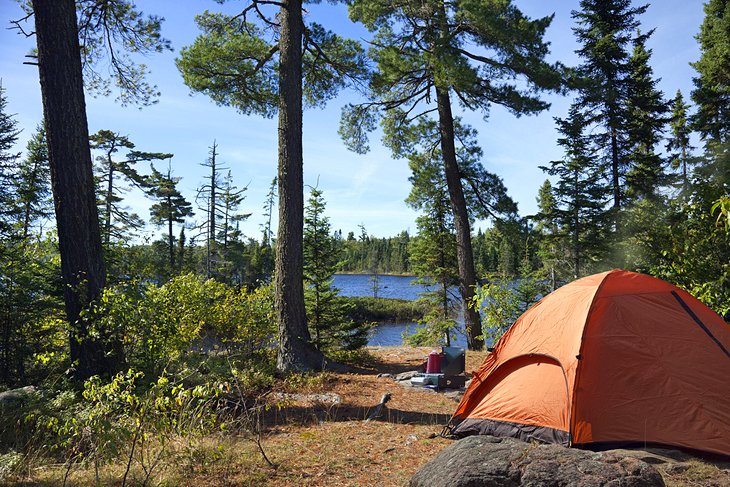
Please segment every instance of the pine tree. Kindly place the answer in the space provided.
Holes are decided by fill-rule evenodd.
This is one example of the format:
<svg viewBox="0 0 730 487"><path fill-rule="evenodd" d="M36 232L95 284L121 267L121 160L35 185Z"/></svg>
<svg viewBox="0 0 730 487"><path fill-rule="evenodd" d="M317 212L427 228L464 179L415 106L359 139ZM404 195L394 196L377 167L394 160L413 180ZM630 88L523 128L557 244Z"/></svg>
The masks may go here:
<svg viewBox="0 0 730 487"><path fill-rule="evenodd" d="M535 217L536 223L535 230L538 236L537 253L542 263L547 278L550 284L551 291L555 290L559 281L564 276L558 275L558 269L564 262L564 256L562 244L563 237L559 228L558 212L559 208L554 194L552 185L548 179L543 184L539 189L537 198L538 212Z"/></svg>
<svg viewBox="0 0 730 487"><path fill-rule="evenodd" d="M196 228L201 231L197 236L202 235L205 241L206 255L205 263L206 275L210 279L213 275L217 264L219 260L219 255L216 238L217 234L217 226L216 222L218 201L217 203L217 195L220 188L220 173L223 169L217 161L218 154L216 140L209 149L209 157L200 165L209 169L209 173L206 177L205 182L197 189L196 201L198 204L198 208L204 216L204 220Z"/></svg>
<svg viewBox="0 0 730 487"><path fill-rule="evenodd" d="M632 34L639 26L638 16L644 13L648 6L632 7L631 0L580 0L581 10L571 12L578 25L573 30L581 47L576 51L584 61L577 69L578 79L576 83L579 92L577 104L583 108L587 124L596 125L600 130L593 130L593 139L607 171L612 187L614 212L616 219L623 204L623 182L629 163L626 128L628 117L626 103L631 84L630 80L631 72L629 46L632 40Z"/></svg>
<svg viewBox="0 0 730 487"><path fill-rule="evenodd" d="M277 178L274 177L269 187L265 201L263 215L265 219L265 222L262 226L262 243L266 246L271 246L271 243L274 238L274 233L272 227L272 223L273 211L277 194Z"/></svg>
<svg viewBox="0 0 730 487"><path fill-rule="evenodd" d="M730 138L730 0L710 0L704 5L705 17L700 32L696 37L699 43L702 54L700 60L692 64L699 75L693 79L695 88L692 93L692 98L697 106L697 113L694 120L694 125L700 133L703 140L708 141L712 140L727 143Z"/></svg>
<svg viewBox="0 0 730 487"><path fill-rule="evenodd" d="M685 103L681 90L677 90L676 97L671 101L670 129L670 134L667 141L666 149L669 154L670 164L673 170L680 170L681 178L681 186L683 190L687 189L689 181L688 166L693 164L694 160L691 155L693 148L690 141L691 127L690 129L688 114L689 105Z"/></svg>
<svg viewBox="0 0 730 487"><path fill-rule="evenodd" d="M304 258L304 282L306 286L305 293L308 323L317 349L323 351L340 348L349 349L359 348L366 343L368 327L356 324L346 317L347 308L338 296L339 290L332 285L339 258L337 240L332 236L329 218L324 215L325 203L321 190L312 187L305 211L303 240Z"/></svg>
<svg viewBox="0 0 730 487"><path fill-rule="evenodd" d="M98 187L99 214L103 220L102 233L104 244L108 247L113 240L122 241L128 239L129 233L141 229L144 225L144 221L135 213L131 213L128 208L121 204L124 200L123 195L131 189L125 183L142 190L146 190L147 179L138 172L135 166L138 162L160 160L170 158L173 154L142 152L134 150L135 146L127 137L109 130L100 130L90 137L90 147L103 153L97 157L96 176ZM122 149L127 149L126 159L121 160L115 160L114 155Z"/></svg>
<svg viewBox="0 0 730 487"><path fill-rule="evenodd" d="M35 133L27 143L27 156L19 163L17 183L15 190L16 199L14 204L17 208L19 223L23 240L27 240L32 226L51 217L53 212L50 183L50 170L44 125L39 125Z"/></svg>
<svg viewBox="0 0 730 487"><path fill-rule="evenodd" d="M413 208L423 213L416 219L418 234L412 241L410 249L410 259L413 271L418 278L416 282L426 285L430 290L422 294L422 300L428 304L429 310L415 335L418 342L411 338L410 343L414 345L421 344L434 345L441 342L450 347L452 333L457 324L454 319L455 299L451 290L458 285L459 280L453 219L448 193L442 176L439 153L413 154L408 160L412 173L410 180L413 186L406 202Z"/></svg>
<svg viewBox="0 0 730 487"><path fill-rule="evenodd" d="M51 0L33 0L28 4L32 8L37 43L39 75L49 153L67 319L71 326L70 341L70 359L77 363L74 374L78 380L97 374L112 373L123 364L120 341L108 330L98 330L93 336L89 331L89 324L81 316L82 308L99 297L106 282L105 267L95 196L87 119L85 109L84 79L90 89L98 88L97 93L107 94L109 85L105 81L110 74L119 88L121 102L152 103L158 93L145 81L146 67L134 63L128 53L150 53L170 49L169 42L160 35L161 18L142 15L131 2L124 0ZM107 61L107 69L99 69ZM84 40L82 50L78 39Z"/></svg>
<svg viewBox="0 0 730 487"><path fill-rule="evenodd" d="M207 276L216 278L226 282L243 282L245 275L243 249L243 236L239 229L239 223L251 215L239 213L239 208L244 198L243 194L247 188L238 189L233 182L232 172L218 160L218 147L215 140L209 151L209 158L201 165L210 170L204 182L198 189L196 200L204 218L196 227L200 232L197 236L204 236L206 252L205 265Z"/></svg>
<svg viewBox="0 0 730 487"><path fill-rule="evenodd" d="M184 224L186 218L193 215L192 205L182 195L176 187L181 178L172 176L171 158L169 159L166 173L159 172L152 164L151 173L147 180L148 195L156 201L150 208L150 222L158 226L167 225L167 241L169 261L169 275L171 276L182 267L180 262L176 263L175 239L172 226L176 223ZM184 225L181 229L181 238L184 237ZM184 250L184 241L181 246Z"/></svg>
<svg viewBox="0 0 730 487"><path fill-rule="evenodd" d="M237 16L206 13L195 19L204 32L190 47L183 48L177 63L186 84L196 91L206 92L216 103L232 106L244 114L254 113L267 117L279 114L279 152L278 165L279 225L275 263L275 304L279 335L277 366L281 371L317 369L323 365L323 357L309 343L302 282L303 170L302 139L303 102L311 106L323 105L354 77L363 72L363 52L358 43L344 39L328 31L320 25L303 21L303 0L288 0L284 3L270 2L266 4L280 7L277 15L263 13L266 6L258 2L251 3ZM269 28L263 29L246 19L249 14L258 16L258 20Z"/></svg>
<svg viewBox="0 0 730 487"><path fill-rule="evenodd" d="M272 228L272 219L276 198L277 178L274 177L269 188L265 201L263 215L266 221L262 226L262 241L259 249L258 262L258 271L259 279L263 282L267 282L271 279L274 269L274 254L272 244L274 243L275 235Z"/></svg>
<svg viewBox="0 0 730 487"><path fill-rule="evenodd" d="M17 127L17 122L11 114L7 113L7 100L4 88L0 82L0 237L9 235L14 218L14 190L16 183L15 165L21 154L13 152L20 131Z"/></svg>
<svg viewBox="0 0 730 487"><path fill-rule="evenodd" d="M652 69L649 63L652 52L646 48L645 44L652 32L643 35L638 31L634 41L634 49L629 62L630 71L628 79L629 87L626 104L627 118L626 123L629 167L626 177L626 192L628 199L646 198L657 199L659 189L667 183L663 157L657 152L657 146L662 138L662 133L667 120L666 115L668 108L662 93L657 87L658 79L654 78Z"/></svg>
<svg viewBox="0 0 730 487"><path fill-rule="evenodd" d="M562 136L558 142L565 150L565 159L551 162L549 168L543 168L550 174L559 178L553 192L559 208L556 212L557 220L567 239L565 246L569 248L571 264L566 270L576 278L592 272L592 264L598 261L605 253L605 233L607 213L604 207L609 189L604 186L602 175L603 168L594 164L595 154L590 138L586 133L588 122L578 106L573 104L566 119L556 119L558 130Z"/></svg>
<svg viewBox="0 0 730 487"><path fill-rule="evenodd" d="M225 280L240 284L244 281L246 263L244 253L244 237L239 227L241 222L246 220L250 215L238 212L245 197L244 193L248 187L238 188L233 182L232 174L229 170L224 178L220 189L217 208L219 223L216 236L221 252L221 259L219 270Z"/></svg>
<svg viewBox="0 0 730 487"><path fill-rule="evenodd" d="M382 115L386 142L396 156L403 157L403 133L413 123L435 112L438 118L438 129L444 176L447 183L456 231L461 293L464 306L469 348L482 349L480 316L470 305L473 300L476 281L468 208L458 164L452 97L468 109L487 114L492 104L501 105L517 115L538 113L549 106L535 95L540 91L558 91L561 85L561 77L556 67L544 61L549 46L542 39L553 17L531 20L522 14L510 1L451 3L435 0L390 3L373 0L355 0L350 5L350 16L376 34L370 54L378 66L370 82L370 103L350 107L343 118L342 134L352 148L361 151L367 150L367 132L374 128L377 117Z"/></svg>
<svg viewBox="0 0 730 487"><path fill-rule="evenodd" d="M692 64L699 75L693 79L695 88L692 92L692 98L697 106L697 112L692 123L705 144L705 156L702 165L698 167L699 175L705 184L710 184L722 191L722 187L730 183L730 0L711 0L704 5L705 17L700 32L696 37L699 43L702 54L699 61Z"/></svg>
<svg viewBox="0 0 730 487"><path fill-rule="evenodd" d="M691 94L698 110L692 120L692 126L699 134L704 145L704 153L697 159L686 193L692 197L678 199L669 207L667 236L659 241L661 258L656 266L657 272L691 291L700 299L721 314L727 312L730 301L730 271L726 263L730 261L730 237L721 222L717 222L717 214L712 215L713 207L727 198L730 181L730 0L710 0L704 5L705 17L697 38L701 52L700 60L692 64L698 74L693 80L695 87Z"/></svg>

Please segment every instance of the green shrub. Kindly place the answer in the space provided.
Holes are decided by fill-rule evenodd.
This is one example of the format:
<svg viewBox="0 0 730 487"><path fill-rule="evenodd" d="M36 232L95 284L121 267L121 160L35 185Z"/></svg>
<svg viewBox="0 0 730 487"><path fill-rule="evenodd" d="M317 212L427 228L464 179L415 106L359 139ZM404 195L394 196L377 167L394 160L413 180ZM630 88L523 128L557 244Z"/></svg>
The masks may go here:
<svg viewBox="0 0 730 487"><path fill-rule="evenodd" d="M203 331L209 332L218 340L242 347L251 354L270 347L276 334L273 322L273 304L270 286L249 291L245 288L234 288L210 279L206 280L191 274L173 278L163 286L128 284L107 288L93 312L96 323L105 330L117 333L122 336L127 359L132 366L144 371L151 376L158 376L168 366L190 352L194 344L200 340Z"/></svg>

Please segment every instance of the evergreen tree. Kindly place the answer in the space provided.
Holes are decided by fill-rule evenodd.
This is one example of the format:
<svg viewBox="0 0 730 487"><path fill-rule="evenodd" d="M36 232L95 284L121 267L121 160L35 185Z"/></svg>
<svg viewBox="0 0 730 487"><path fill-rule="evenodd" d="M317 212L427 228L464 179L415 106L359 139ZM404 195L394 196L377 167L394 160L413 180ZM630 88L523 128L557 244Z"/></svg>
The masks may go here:
<svg viewBox="0 0 730 487"><path fill-rule="evenodd" d="M12 152L21 130L17 128L17 122L11 114L7 113L7 100L4 88L0 82L0 237L7 236L10 231L15 216L13 211L15 198L13 193L16 183L15 165L21 154Z"/></svg>
<svg viewBox="0 0 730 487"><path fill-rule="evenodd" d="M442 176L440 160L437 153L414 154L408 159L412 174L410 180L413 186L406 202L413 208L423 213L416 219L418 235L412 240L410 254L413 272L418 276L417 282L425 285L432 290L422 293L422 298L429 306L429 311L421 322L421 326L409 340L412 345L434 345L440 343L450 346L452 333L456 327L453 288L458 286L459 280L453 219L448 193Z"/></svg>
<svg viewBox="0 0 730 487"><path fill-rule="evenodd" d="M324 104L355 75L362 72L364 64L361 47L355 42L346 40L328 31L322 25L304 22L302 0L288 0L284 3L268 2L262 6L260 1L251 3L237 16L206 13L195 19L204 32L190 47L183 49L177 63L186 84L196 91L206 92L217 103L233 106L244 114L254 113L271 118L278 109L279 121L279 153L278 166L279 222L275 267L275 304L279 335L277 366L280 370L304 370L322 368L323 356L309 344L302 279L303 175L302 134L302 113L303 102L313 107ZM258 16L258 20L270 28L263 30L247 20L249 14ZM268 4L280 7L277 15L266 15L262 9Z"/></svg>
<svg viewBox="0 0 730 487"><path fill-rule="evenodd" d="M243 194L247 188L238 189L234 184L231 171L222 165L218 159L217 145L215 141L210 148L209 157L202 165L210 170L204 184L198 188L196 200L205 219L196 226L204 238L206 251L205 266L207 276L216 278L226 282L242 283L246 275L243 251L245 244L238 224L251 215L239 213L239 208L244 198ZM227 170L226 176L221 175Z"/></svg>
<svg viewBox="0 0 730 487"><path fill-rule="evenodd" d="M53 212L50 183L50 170L44 125L39 125L35 133L28 142L26 158L21 161L18 168L18 174L15 192L16 197L15 204L17 210L22 239L27 241L32 226L51 217Z"/></svg>
<svg viewBox="0 0 730 487"><path fill-rule="evenodd" d="M109 130L101 130L90 136L90 147L103 152L97 159L96 176L98 187L99 214L103 220L102 233L104 244L108 247L112 240L123 241L129 238L129 233L141 229L144 225L144 221L135 213L131 213L128 208L121 204L124 200L123 195L129 191L130 187L123 185L128 184L146 191L147 179L138 172L134 165L139 162L166 159L173 156L171 154L142 152L132 150L136 147L127 137ZM125 160L114 160L114 155L122 149L129 149Z"/></svg>
<svg viewBox="0 0 730 487"><path fill-rule="evenodd" d="M244 237L239 227L241 222L247 219L251 215L239 213L240 206L245 198L244 193L248 187L237 188L233 182L232 174L230 170L223 179L220 191L216 210L219 214L217 219L220 223L217 229L217 238L221 251L221 262L219 266L219 271L226 280L230 282L242 283L246 274L247 263L244 253Z"/></svg>
<svg viewBox="0 0 730 487"><path fill-rule="evenodd" d="M631 0L580 0L581 10L571 12L578 25L573 30L581 47L576 51L584 61L577 69L576 87L579 91L577 102L584 110L586 124L595 125L599 130L592 131L594 141L612 186L614 210L616 219L623 203L623 180L629 165L626 125L629 119L626 103L631 86L631 67L629 50L632 34L639 26L638 16L644 13L648 6L632 7Z"/></svg>
<svg viewBox="0 0 730 487"><path fill-rule="evenodd" d="M730 236L713 213L713 206L727 197L730 178L730 3L726 0L710 0L705 5L705 18L697 38L702 53L699 61L692 64L698 75L693 79L695 88L692 92L692 98L698 109L691 126L699 133L704 145L704 154L698 158L687 188L687 198L678 198L656 215L661 223L659 237L644 245L646 252L652 254L653 272L687 289L720 314L728 312L730 300L730 271L726 263L730 261Z"/></svg>
<svg viewBox="0 0 730 487"><path fill-rule="evenodd" d="M681 178L681 186L683 190L687 189L689 181L688 166L693 163L693 159L691 155L693 148L690 142L691 129L689 125L688 113L689 105L685 103L681 90L677 90L676 97L671 101L670 130L670 134L667 141L666 149L669 154L670 164L673 170L680 170Z"/></svg>
<svg viewBox="0 0 730 487"><path fill-rule="evenodd" d="M538 237L537 252L550 285L550 290L555 291L558 283L564 277L558 274L558 269L564 266L564 254L562 245L564 238L560 231L558 215L559 209L550 180L546 180L539 189L537 198L538 212L535 217L536 223L536 232Z"/></svg>
<svg viewBox="0 0 730 487"><path fill-rule="evenodd" d="M173 225L177 223L184 224L186 218L193 215L192 205L182 195L176 187L181 178L172 176L171 159L169 159L166 173L159 172L152 164L151 168L152 172L147 181L148 193L156 202L150 208L150 222L158 226L167 225L167 242L169 261L169 268L168 275L171 276L182 267L180 262L176 263L175 237L173 231ZM184 238L184 225L181 229L181 238ZM181 247L184 248L184 242Z"/></svg>
<svg viewBox="0 0 730 487"><path fill-rule="evenodd" d="M697 106L697 112L692 123L705 144L705 156L702 164L698 169L699 175L705 184L710 184L719 191L718 197L727 190L726 184L730 184L730 0L711 0L704 5L705 17L700 32L696 37L699 43L702 54L699 61L692 64L699 75L693 79L695 88L692 92L692 98Z"/></svg>
<svg viewBox="0 0 730 487"><path fill-rule="evenodd" d="M562 80L555 67L544 61L549 48L542 38L553 17L531 20L522 14L510 1L451 3L435 0L394 3L374 0L355 0L350 5L350 16L376 34L370 54L378 65L370 83L370 104L351 107L345 114L342 134L357 151L367 150L367 131L373 128L378 115L382 114L387 143L396 156L403 157L403 133L414 122L436 111L444 175L449 192L456 233L460 280L460 291L464 305L469 348L482 349L480 316L471 306L476 282L468 208L457 159L452 96L469 109L487 113L492 104L502 105L517 115L538 113L549 106L535 95L539 90L558 91Z"/></svg>
<svg viewBox="0 0 730 487"><path fill-rule="evenodd" d="M695 88L692 92L692 98L697 106L697 113L694 119L694 126L699 132L703 140L721 143L727 143L730 138L730 0L710 0L704 6L705 16L700 32L696 37L699 43L702 54L700 60L692 64L699 75L693 79Z"/></svg>
<svg viewBox="0 0 730 487"><path fill-rule="evenodd" d="M273 177L264 205L263 214L265 222L262 226L262 238L261 245L258 249L257 258L257 270L258 279L262 282L267 282L271 279L274 269L274 254L272 246L275 236L272 227L272 219L276 198L277 178Z"/></svg>
<svg viewBox="0 0 730 487"><path fill-rule="evenodd" d="M339 348L354 349L363 346L367 341L368 327L356 324L346 316L348 310L339 297L339 290L333 287L333 276L339 260L337 240L331 235L330 219L324 215L325 203L321 190L312 187L305 211L303 240L304 260L303 274L306 287L305 293L308 323L317 349L323 351Z"/></svg>
<svg viewBox="0 0 730 487"><path fill-rule="evenodd" d="M605 253L605 233L607 213L604 208L608 190L603 184L602 167L596 167L594 163L595 153L591 143L591 137L586 134L587 122L579 107L574 104L570 110L568 118L556 120L561 137L558 142L565 150L565 159L552 161L550 167L544 168L550 174L559 178L553 192L559 208L556 212L557 220L567 239L565 246L570 249L571 266L567 270L576 278L589 274L592 270L592 264L598 261Z"/></svg>
<svg viewBox="0 0 730 487"><path fill-rule="evenodd" d="M665 186L667 181L663 157L655 150L662 138L662 133L667 120L665 116L668 110L662 94L657 87L658 80L654 78L652 69L649 63L651 51L644 46L651 32L645 35L638 32L634 40L634 49L629 62L630 72L628 77L629 87L626 104L627 114L626 127L627 131L628 159L631 164L626 176L626 193L629 199L645 198L654 199L658 198L658 191L661 186Z"/></svg>
<svg viewBox="0 0 730 487"><path fill-rule="evenodd" d="M204 220L196 227L201 233L195 237L202 235L205 241L206 255L205 263L206 275L208 278L212 277L219 258L217 244L217 226L216 222L218 201L217 203L217 195L220 188L220 172L223 170L217 160L218 153L215 139L213 144L209 149L209 157L200 165L209 169L209 173L206 177L205 182L197 189L196 201L198 204L198 208L204 216Z"/></svg>
<svg viewBox="0 0 730 487"><path fill-rule="evenodd" d="M263 215L265 219L265 222L262 226L262 243L266 246L270 246L272 241L274 238L274 233L272 227L272 223L273 211L277 194L277 178L274 177L269 187L264 205L264 210Z"/></svg>

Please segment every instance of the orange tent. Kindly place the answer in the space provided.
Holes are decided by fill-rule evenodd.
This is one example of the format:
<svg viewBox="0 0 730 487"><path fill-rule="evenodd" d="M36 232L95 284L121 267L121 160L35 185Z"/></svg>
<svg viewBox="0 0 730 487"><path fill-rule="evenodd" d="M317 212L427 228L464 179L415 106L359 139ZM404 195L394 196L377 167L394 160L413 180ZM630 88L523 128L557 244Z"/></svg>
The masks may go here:
<svg viewBox="0 0 730 487"><path fill-rule="evenodd" d="M620 270L614 270L580 279L562 287L544 298L521 316L499 341L474 376L450 423L455 435L487 434L537 440L587 448L602 448L621 443L661 444L730 455L730 327L714 312L688 293L666 282L646 275Z"/></svg>

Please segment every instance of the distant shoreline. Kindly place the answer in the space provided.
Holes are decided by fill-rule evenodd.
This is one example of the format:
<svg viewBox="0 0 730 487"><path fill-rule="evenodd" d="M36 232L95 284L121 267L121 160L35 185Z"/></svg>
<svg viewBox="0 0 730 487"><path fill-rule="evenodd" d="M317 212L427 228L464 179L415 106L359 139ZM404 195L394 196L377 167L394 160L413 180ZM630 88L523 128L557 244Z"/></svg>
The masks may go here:
<svg viewBox="0 0 730 487"><path fill-rule="evenodd" d="M367 272L343 271L338 271L333 275L358 275L367 276L376 275L381 276L404 277L417 277L416 275L408 273L376 273L378 274Z"/></svg>

